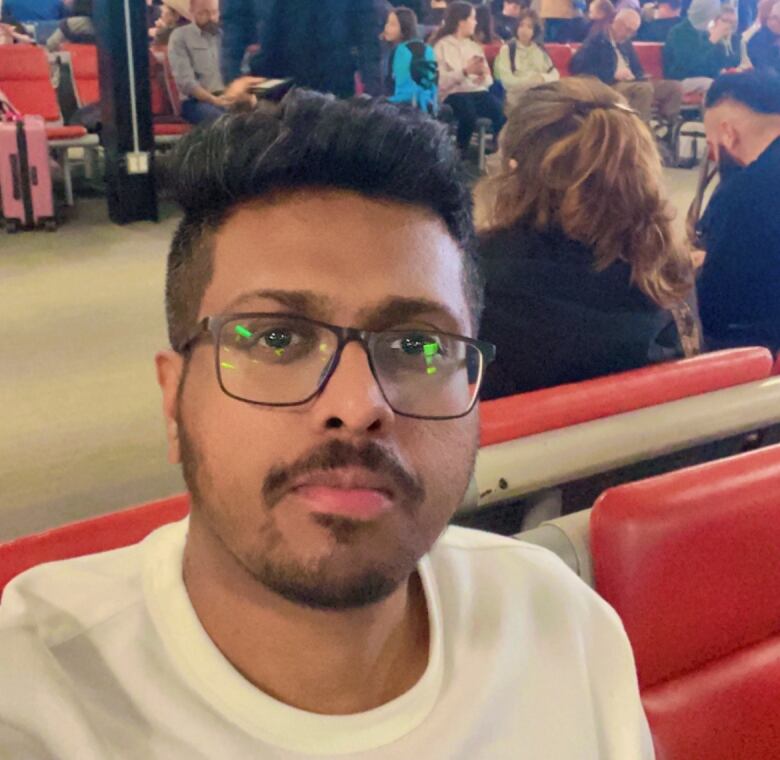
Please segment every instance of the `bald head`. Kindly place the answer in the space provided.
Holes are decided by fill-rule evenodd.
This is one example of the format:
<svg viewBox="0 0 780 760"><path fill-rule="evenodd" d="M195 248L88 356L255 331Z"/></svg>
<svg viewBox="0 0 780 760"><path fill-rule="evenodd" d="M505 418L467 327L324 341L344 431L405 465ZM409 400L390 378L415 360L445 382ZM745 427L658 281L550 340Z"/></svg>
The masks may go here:
<svg viewBox="0 0 780 760"><path fill-rule="evenodd" d="M639 13L632 9L625 8L619 11L614 18L612 25L612 35L617 43L623 43L633 38L638 31L641 25L641 17Z"/></svg>

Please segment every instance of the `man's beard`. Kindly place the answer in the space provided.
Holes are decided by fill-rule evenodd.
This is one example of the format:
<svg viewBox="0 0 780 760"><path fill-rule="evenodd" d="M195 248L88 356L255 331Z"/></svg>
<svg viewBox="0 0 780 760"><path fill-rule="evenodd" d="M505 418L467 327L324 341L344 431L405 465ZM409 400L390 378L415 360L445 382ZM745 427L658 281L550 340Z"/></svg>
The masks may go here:
<svg viewBox="0 0 780 760"><path fill-rule="evenodd" d="M207 34L214 35L219 34L221 28L219 23L210 21L200 27L202 32Z"/></svg>
<svg viewBox="0 0 780 760"><path fill-rule="evenodd" d="M274 510L286 491L284 486L307 471L334 469L351 465L358 465L375 472L380 472L390 478L400 499L399 508L415 515L426 498L422 483L408 473L376 444L370 443L360 448L334 439L289 467L270 469L262 489L263 502L267 509L267 521L257 536L264 545L251 553L237 553L232 545L229 504L230 497L221 500L213 488L214 480L180 418L179 432L183 476L192 497L192 510L197 512L224 547L257 582L290 602L315 609L330 610L356 609L377 603L388 597L413 573L418 561L431 546L421 545L419 537L411 535L403 541L389 563L368 564L357 574L343 573L348 547L360 540L362 531L376 530L374 525L331 515L312 515L312 519L331 533L336 549L347 546L347 551L334 558L332 554L305 564L290 554L285 556L284 538L274 522Z"/></svg>

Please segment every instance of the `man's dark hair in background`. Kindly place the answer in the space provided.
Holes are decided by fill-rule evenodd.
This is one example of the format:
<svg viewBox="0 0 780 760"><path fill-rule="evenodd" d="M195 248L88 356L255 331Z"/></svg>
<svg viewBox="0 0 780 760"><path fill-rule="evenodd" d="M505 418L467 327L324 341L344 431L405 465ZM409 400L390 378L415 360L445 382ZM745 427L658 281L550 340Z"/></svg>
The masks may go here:
<svg viewBox="0 0 780 760"><path fill-rule="evenodd" d="M193 329L203 293L211 277L211 237L236 205L251 198L272 198L306 188L329 188L353 191L363 195L418 206L439 217L465 253L466 292L477 324L482 306L482 289L474 252L471 198L461 175L460 162L453 157L454 146L445 127L418 111L367 99L344 101L320 94L295 90L278 105L263 104L255 111L219 119L212 128L192 135L176 156L173 171L176 198L186 213L171 243L166 294L170 344L176 348Z"/></svg>

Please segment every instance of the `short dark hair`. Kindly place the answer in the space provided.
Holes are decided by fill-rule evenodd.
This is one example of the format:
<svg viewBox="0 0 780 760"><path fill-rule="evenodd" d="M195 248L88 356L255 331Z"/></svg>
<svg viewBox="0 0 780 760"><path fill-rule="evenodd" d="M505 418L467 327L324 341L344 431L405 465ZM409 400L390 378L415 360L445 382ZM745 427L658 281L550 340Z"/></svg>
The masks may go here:
<svg viewBox="0 0 780 760"><path fill-rule="evenodd" d="M471 195L460 158L445 126L416 109L365 98L345 100L305 90L293 90L279 104L263 103L251 112L226 114L211 125L195 129L178 144L169 168L174 194L185 214L172 239L168 260L166 284L166 309L170 345L178 351L195 327L202 298L213 274L213 235L239 203L255 199L274 200L305 189L339 189L422 208L438 216L463 252L464 286L475 327L482 310L482 284L476 259Z"/></svg>
<svg viewBox="0 0 780 760"><path fill-rule="evenodd" d="M716 79L708 91L705 103L705 108L711 108L726 100L733 100L758 113L769 115L775 115L780 114L780 77L776 73L759 70L751 70L742 72L723 74Z"/></svg>
<svg viewBox="0 0 780 760"><path fill-rule="evenodd" d="M407 7L399 6L392 9L390 12L395 14L399 23L401 36L401 40L405 42L418 39L419 37L418 24L418 20L414 11Z"/></svg>

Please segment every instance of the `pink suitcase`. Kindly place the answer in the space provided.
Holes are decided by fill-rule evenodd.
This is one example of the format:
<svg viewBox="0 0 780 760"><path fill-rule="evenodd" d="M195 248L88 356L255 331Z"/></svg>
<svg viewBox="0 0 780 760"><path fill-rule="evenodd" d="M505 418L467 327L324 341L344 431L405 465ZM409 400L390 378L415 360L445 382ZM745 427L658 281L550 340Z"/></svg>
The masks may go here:
<svg viewBox="0 0 780 760"><path fill-rule="evenodd" d="M6 115L0 123L0 195L7 232L15 232L21 228L30 228L41 226L51 230L56 228L47 137L43 119L39 116L10 117Z"/></svg>

